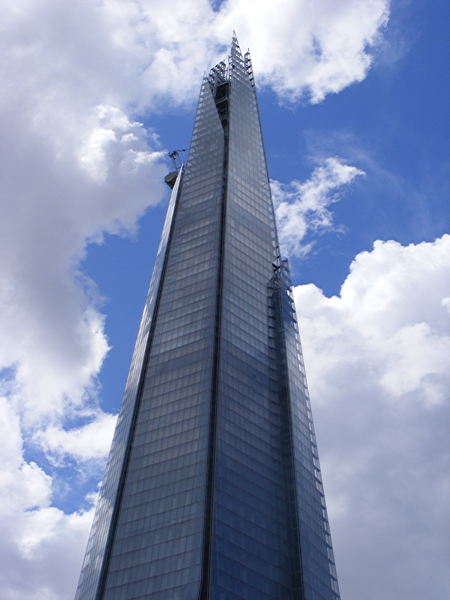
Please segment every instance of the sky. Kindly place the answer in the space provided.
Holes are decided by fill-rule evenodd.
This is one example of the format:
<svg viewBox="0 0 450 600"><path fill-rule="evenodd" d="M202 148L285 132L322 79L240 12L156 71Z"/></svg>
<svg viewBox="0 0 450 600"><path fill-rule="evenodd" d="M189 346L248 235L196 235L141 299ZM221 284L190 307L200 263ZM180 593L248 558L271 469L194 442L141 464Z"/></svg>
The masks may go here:
<svg viewBox="0 0 450 600"><path fill-rule="evenodd" d="M234 29L243 49L251 49L269 170L283 249L290 261L341 591L343 600L442 600L450 595L445 529L449 480L445 448L450 376L450 228L445 27L450 13L444 0L306 0L209 2L205 0L73 0L0 0L1 11L0 266L0 482L0 583L4 600L67 600L73 597L146 293L168 199L162 178L170 168L167 152L188 146L203 72L225 56Z"/></svg>

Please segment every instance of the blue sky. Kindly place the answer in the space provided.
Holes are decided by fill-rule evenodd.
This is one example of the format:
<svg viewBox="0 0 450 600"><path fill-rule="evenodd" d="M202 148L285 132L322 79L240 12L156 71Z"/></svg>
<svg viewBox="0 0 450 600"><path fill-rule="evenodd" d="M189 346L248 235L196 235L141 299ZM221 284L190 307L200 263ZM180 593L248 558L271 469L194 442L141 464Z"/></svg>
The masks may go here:
<svg viewBox="0 0 450 600"><path fill-rule="evenodd" d="M107 452L128 368L169 194L161 180L170 165L166 155L171 149L188 147L202 73L224 55L234 28L244 50L251 46L264 138L283 244L290 258L342 594L348 600L443 598L450 592L444 579L442 523L448 482L444 467L444 412L448 403L449 363L450 260L448 166L448 82L445 76L447 2L287 0L281 12L270 3L235 0L211 5L205 0L177 2L110 0L97 7L81 0L63 8L55 0L18 1L15 8L5 1L1 66L6 92L0 106L3 129L0 194L2 199L0 321L6 342L0 352L0 377L3 480L6 492L0 504L0 520L5 531L0 549L5 558L1 575L6 598L50 600L72 597L92 517L92 504Z"/></svg>

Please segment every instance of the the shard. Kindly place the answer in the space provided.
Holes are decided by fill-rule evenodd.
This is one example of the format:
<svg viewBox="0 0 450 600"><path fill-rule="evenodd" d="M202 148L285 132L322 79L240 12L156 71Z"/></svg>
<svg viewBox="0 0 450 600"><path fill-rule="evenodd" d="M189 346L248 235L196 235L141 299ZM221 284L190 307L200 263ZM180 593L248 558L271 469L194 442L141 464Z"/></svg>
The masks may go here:
<svg viewBox="0 0 450 600"><path fill-rule="evenodd" d="M212 69L202 84L188 160L173 179L172 194L105 475L77 591L76 600L244 600L339 600L339 594L315 437L287 262L280 255L249 52L243 56L234 37L229 58Z"/></svg>

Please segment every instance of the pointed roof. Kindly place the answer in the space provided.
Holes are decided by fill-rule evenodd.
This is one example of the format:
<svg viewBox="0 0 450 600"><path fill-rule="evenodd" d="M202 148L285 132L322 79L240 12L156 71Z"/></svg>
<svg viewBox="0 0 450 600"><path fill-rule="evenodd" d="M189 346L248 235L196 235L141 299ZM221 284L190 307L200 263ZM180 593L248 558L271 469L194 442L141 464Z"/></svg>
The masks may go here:
<svg viewBox="0 0 450 600"><path fill-rule="evenodd" d="M254 86L254 80L249 49L243 56L235 31L233 31L231 44L227 62L223 60L213 67L211 69L207 77L212 89L222 82L230 81L231 72L238 72L243 77L247 76L252 86Z"/></svg>

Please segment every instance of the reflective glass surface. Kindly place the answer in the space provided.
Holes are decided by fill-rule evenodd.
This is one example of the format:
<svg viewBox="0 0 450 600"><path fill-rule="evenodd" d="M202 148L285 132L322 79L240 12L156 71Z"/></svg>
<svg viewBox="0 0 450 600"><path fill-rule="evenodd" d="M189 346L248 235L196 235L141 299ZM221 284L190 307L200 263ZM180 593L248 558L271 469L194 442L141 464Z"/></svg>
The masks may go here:
<svg viewBox="0 0 450 600"><path fill-rule="evenodd" d="M154 312L170 233L182 175L181 169L172 191L152 276L128 375L121 407L116 426L105 474L101 488L77 589L75 600L95 598L99 586L113 513L117 500L121 476L137 399L138 389L144 365L144 358L150 331L154 318Z"/></svg>
<svg viewBox="0 0 450 600"><path fill-rule="evenodd" d="M200 98L189 157L178 200L146 373L129 456L105 583L105 599L144 598L195 598L200 585L208 451L213 347L214 342L217 276L219 253L224 141L222 128L209 86L205 81Z"/></svg>
<svg viewBox="0 0 450 600"><path fill-rule="evenodd" d="M292 552L289 517L286 506L285 471L283 459L282 419L275 380L271 380L268 332L268 283L273 274L275 227L254 89L247 73L247 67L236 44L233 43L230 68L229 162L227 186L220 362L220 378L217 421L217 441L214 490L213 597L220 599L235 598L288 599L293 597Z"/></svg>
<svg viewBox="0 0 450 600"><path fill-rule="evenodd" d="M288 262L283 260L275 277L276 306L281 352L278 347L279 361L288 403L287 409L289 420L289 439L292 450L291 454L293 483L295 488L295 504L297 508L296 520L300 563L302 592L306 600L339 600L339 592L326 507L317 447L297 321L291 286Z"/></svg>
<svg viewBox="0 0 450 600"><path fill-rule="evenodd" d="M220 62L203 82L188 161L174 188L105 477L77 593L77 600L138 600L340 600L316 444L288 266L280 257L250 59L248 54L243 57L234 38L228 65Z"/></svg>
<svg viewBox="0 0 450 600"><path fill-rule="evenodd" d="M287 267L280 262L271 197L249 58L242 56L235 42L231 50L230 73L229 144L220 354L220 381L217 415L215 477L214 487L212 597L219 599L275 599L336 600L338 593L327 520L314 433ZM274 261L280 272L275 283L275 299L268 286L274 283Z"/></svg>

